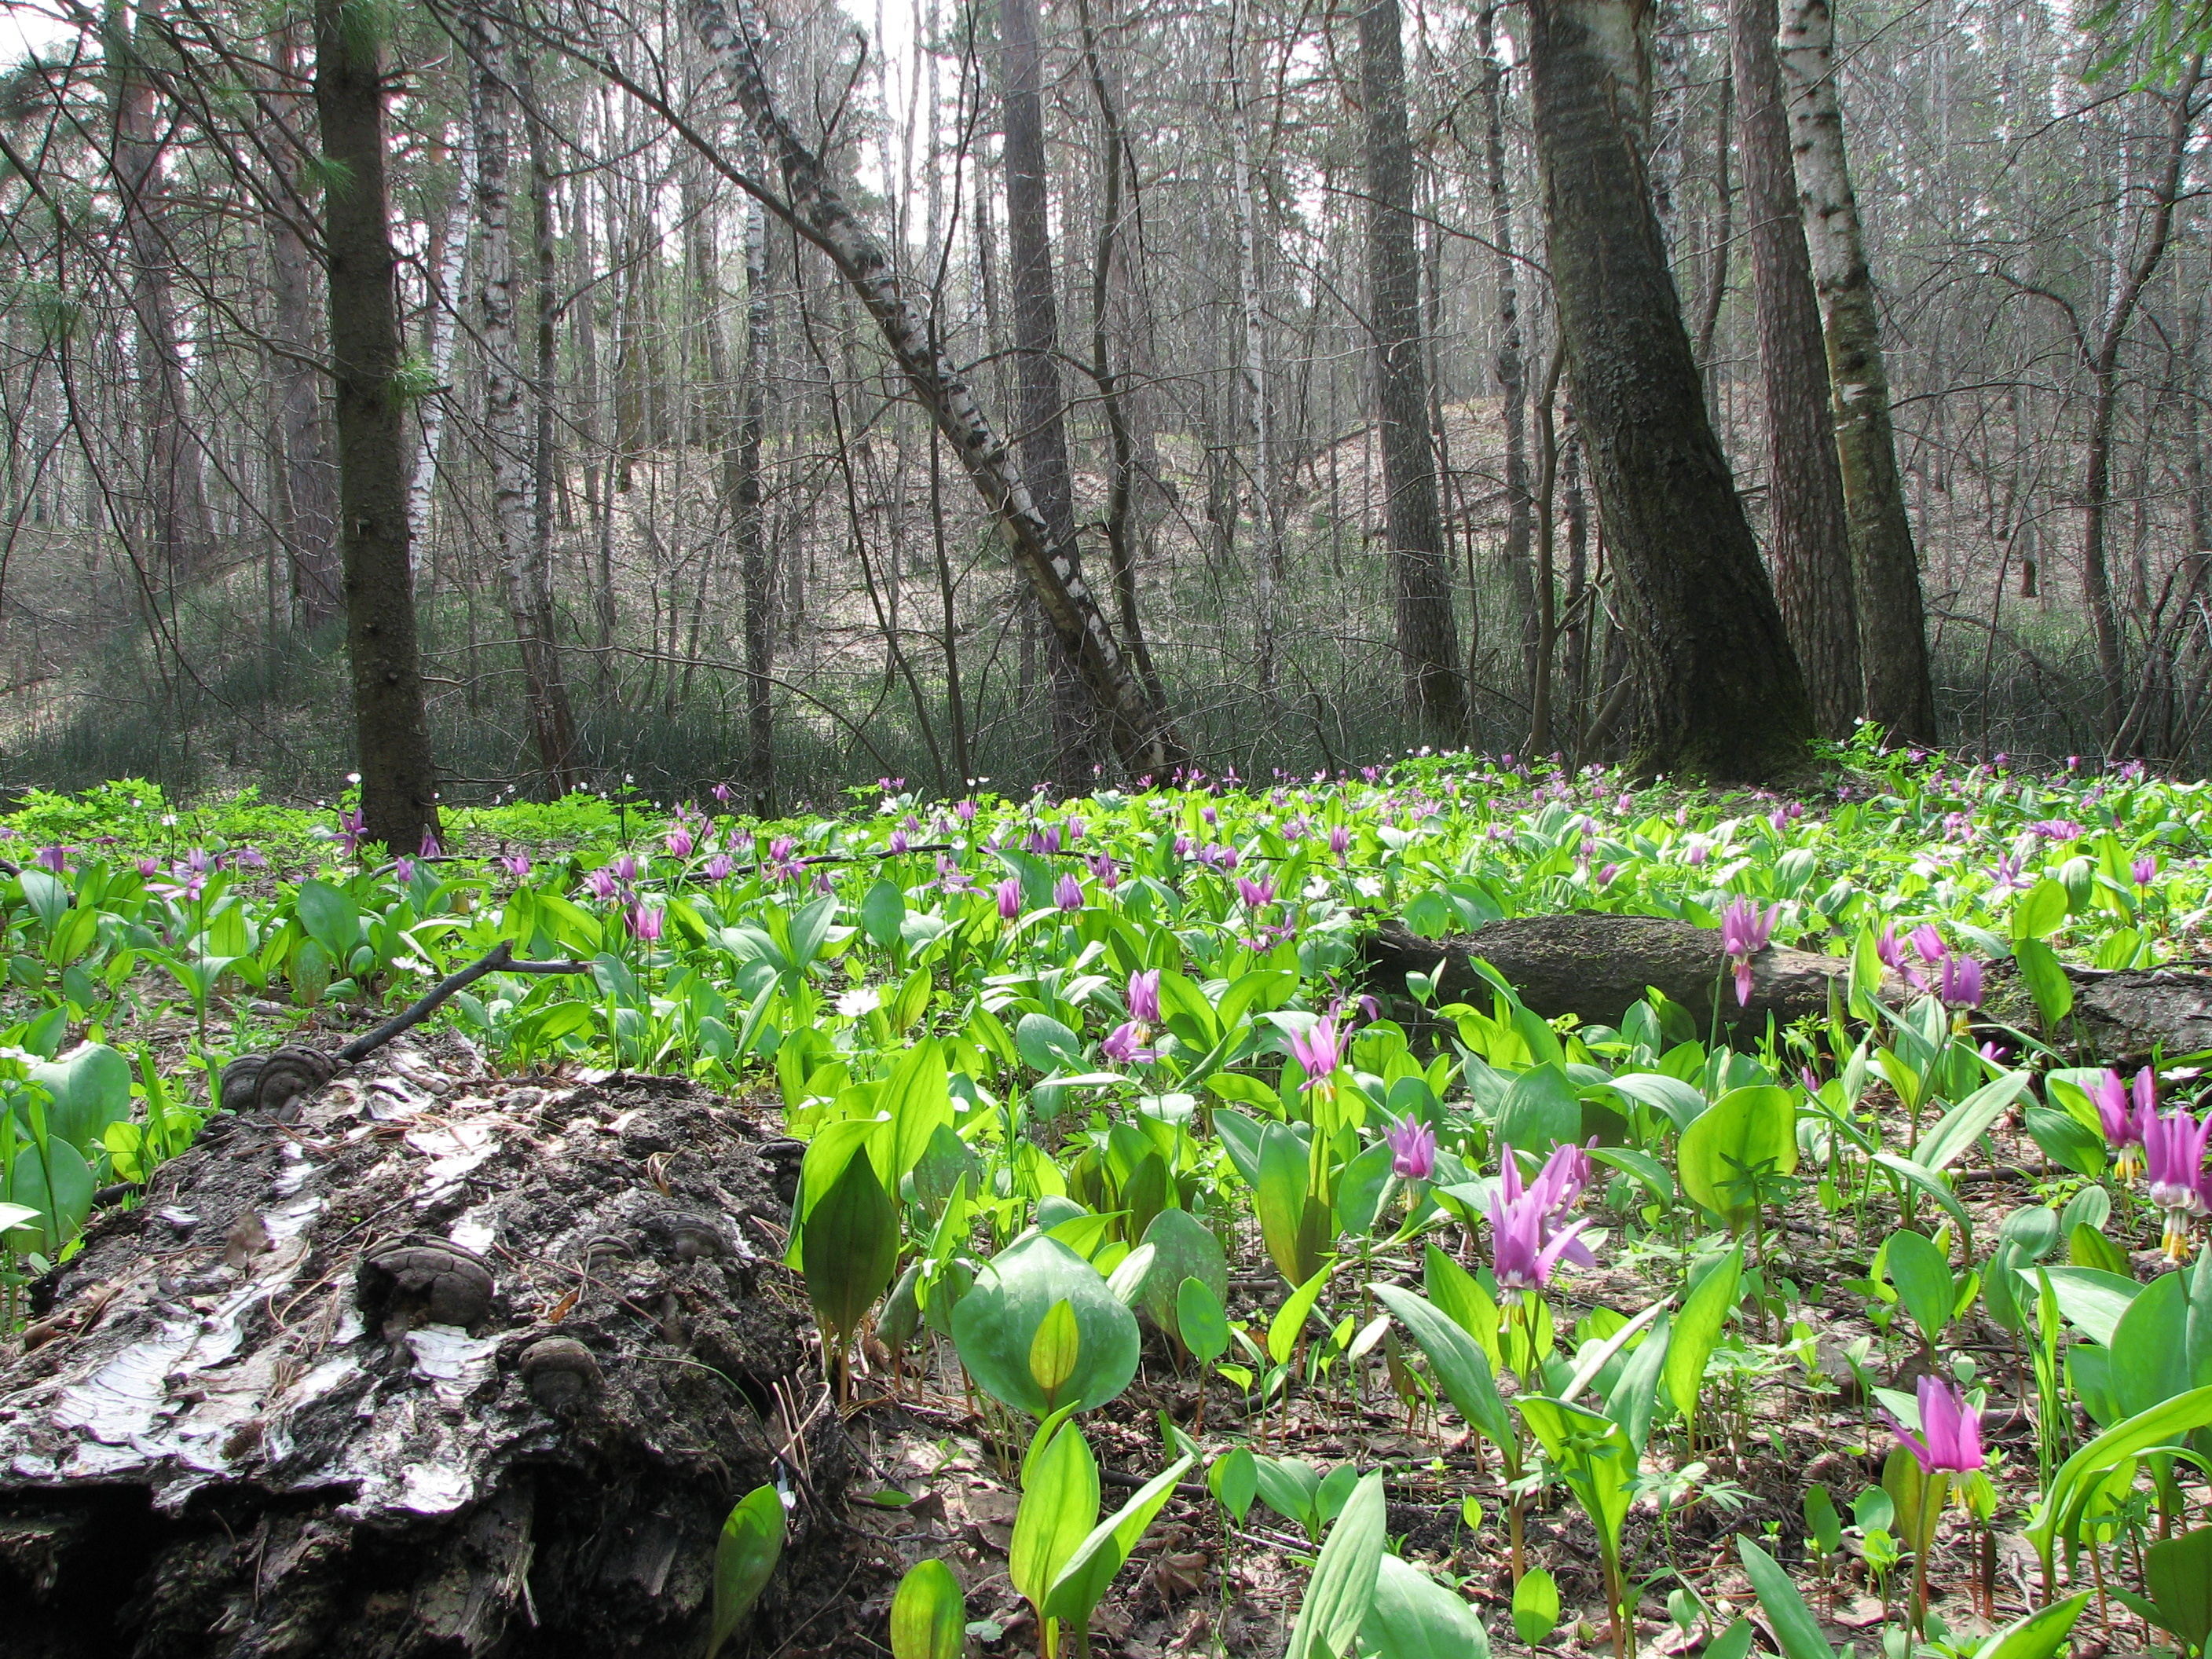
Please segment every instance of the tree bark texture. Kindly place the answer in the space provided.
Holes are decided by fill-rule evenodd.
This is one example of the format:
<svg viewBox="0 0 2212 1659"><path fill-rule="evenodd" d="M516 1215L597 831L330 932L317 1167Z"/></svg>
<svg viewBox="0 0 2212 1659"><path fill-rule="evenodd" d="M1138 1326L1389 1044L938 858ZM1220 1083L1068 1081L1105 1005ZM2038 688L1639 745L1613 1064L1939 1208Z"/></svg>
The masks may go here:
<svg viewBox="0 0 2212 1659"><path fill-rule="evenodd" d="M1917 556L1896 455L1881 322L1845 149L1833 53L1833 21L1830 0L1787 0L1779 44L1802 216L1823 320L1835 438L1852 564L1866 714L1897 742L1930 744L1936 741L1936 714Z"/></svg>
<svg viewBox="0 0 2212 1659"><path fill-rule="evenodd" d="M775 787L774 732L774 592L762 487L762 461L768 410L768 377L774 355L774 325L764 210L756 200L747 204L744 234L746 292L746 346L735 445L738 471L734 491L738 561L744 606L744 619L747 744L744 775L756 815L775 816Z"/></svg>
<svg viewBox="0 0 2212 1659"><path fill-rule="evenodd" d="M2092 377L2093 399L2082 497L2084 584L2097 650L2104 708L2104 732L2107 742L2118 741L2127 705L2125 642L2109 569L2106 533L2111 508L2112 433L2122 388L2118 362L2130 322L2170 242L2183 172L2194 125L2193 103L2203 77L2203 55L2191 59L2179 85L2169 92L2167 142L2151 198L2148 224L2143 228L2134 258L2122 270L2094 340L2076 337Z"/></svg>
<svg viewBox="0 0 2212 1659"><path fill-rule="evenodd" d="M1506 526L1502 553L1521 641L1524 692L1533 705L1539 665L1540 631L1531 561L1534 508L1526 432L1528 386L1519 312L1519 269L1514 249L1512 207L1506 163L1504 112L1504 70L1495 46L1495 3L1486 3L1478 15L1478 43L1482 59L1480 91L1483 127L1483 159L1499 325L1495 370L1500 388L1505 447Z"/></svg>
<svg viewBox="0 0 2212 1659"><path fill-rule="evenodd" d="M513 72L504 21L492 7L477 5L463 14L470 65L471 117L477 155L473 191L477 241L474 319L483 361L483 428L493 477L493 514L498 538L501 586L521 664L526 716L543 782L552 797L564 795L574 783L574 723L549 623L552 617L549 575L537 559L532 416L521 359L512 198L514 102L508 79Z"/></svg>
<svg viewBox="0 0 2212 1659"><path fill-rule="evenodd" d="M447 207L434 265L435 288L427 297L431 378L437 390L419 403L418 441L410 472L407 503L409 533L416 560L429 544L430 518L445 422L447 391L457 341L456 327L469 243L468 216L473 196L476 162L472 124L464 124L453 195Z"/></svg>
<svg viewBox="0 0 2212 1659"><path fill-rule="evenodd" d="M1148 693L1103 610L1040 514L1012 458L899 282L880 243L847 207L820 161L784 122L768 88L756 29L741 1L734 15L718 0L692 0L691 21L782 176L792 213L808 235L828 255L875 319L896 361L1000 524L1002 533L1038 597L1055 634L1072 652L1121 764L1133 775L1164 771L1186 756L1164 703Z"/></svg>
<svg viewBox="0 0 2212 1659"><path fill-rule="evenodd" d="M1532 8L1531 71L1536 135L1561 332L1572 369L1576 410L1628 626L1639 701L1632 756L1638 770L1735 781L1777 779L1802 770L1814 726L1804 685L1754 541L1712 428L1648 191L1638 140L1648 79L1642 0L1537 0Z"/></svg>
<svg viewBox="0 0 2212 1659"><path fill-rule="evenodd" d="M339 484L341 556L367 838L400 854L411 854L438 825L436 785L422 693L410 555L406 449L402 406L392 384L402 355L387 204L384 94L380 50L362 37L357 12L343 0L317 0L314 94L324 153L336 176L326 191L324 223Z"/></svg>
<svg viewBox="0 0 2212 1659"><path fill-rule="evenodd" d="M1280 595L1287 569L1280 501L1275 483L1261 262L1262 241L1259 195L1252 159L1248 89L1243 68L1245 22L1242 4L1231 3L1225 70L1231 105L1232 186L1237 196L1240 301L1243 331L1240 363L1251 459L1249 473L1261 544L1253 562L1256 678L1263 702L1272 703L1276 693Z"/></svg>
<svg viewBox="0 0 2212 1659"><path fill-rule="evenodd" d="M289 561L295 623L310 630L343 613L343 595L337 536L337 483L318 363L313 258L291 214L305 211L297 136L287 124L271 134L271 148L283 175L280 190L284 205L270 215L273 319L276 349L273 356L283 466L281 527ZM297 74L296 23L288 22L274 31L271 56L285 94L293 92Z"/></svg>
<svg viewBox="0 0 2212 1659"><path fill-rule="evenodd" d="M1777 0L1730 0L1729 28L1735 89L1741 106L1741 141L1762 385L1770 551L1778 602L1810 696L1817 727L1826 737L1847 738L1863 709L1863 673L1843 488L1832 425L1826 356L1791 155L1790 125L1777 52Z"/></svg>
<svg viewBox="0 0 2212 1659"><path fill-rule="evenodd" d="M114 176L131 265L129 294L136 332L136 365L146 448L147 549L151 570L166 582L187 580L204 574L213 556L213 532L205 498L204 457L188 412L189 391L172 278L174 257L155 88L138 61L141 44L118 31L109 40Z"/></svg>
<svg viewBox="0 0 2212 1659"><path fill-rule="evenodd" d="M1007 283L1016 383L1016 416L1022 475L1050 538L1048 544L1073 571L1080 569L1059 358L1060 348L1042 110L1042 66L1036 0L1000 0L1003 157L1006 196ZM1090 714L1068 643L1055 633L1049 653L1054 772L1062 784L1073 787L1085 778L1096 744Z"/></svg>
<svg viewBox="0 0 2212 1659"><path fill-rule="evenodd" d="M705 1647L717 1536L732 1503L758 1485L781 1481L795 1496L783 1569L731 1650L769 1651L848 1577L821 1506L837 1503L850 1457L833 1410L801 1429L773 1403L781 1390L799 1414L826 1392L808 1354L808 1305L796 1274L775 1260L796 1170L738 1114L682 1081L635 1077L556 1091L490 1078L465 1050L440 1060L405 1042L283 1109L227 1114L155 1175L142 1206L96 1218L79 1252L37 1292L35 1335L0 1372L0 1585L9 1608L5 1651L23 1659L132 1654L179 1659L520 1654L694 1659Z"/></svg>
<svg viewBox="0 0 2212 1659"><path fill-rule="evenodd" d="M1371 0L1359 13L1361 94L1366 114L1367 264L1385 514L1405 707L1431 731L1456 736L1464 724L1465 696L1457 658L1456 631L1430 440L1426 361L1423 340L1419 257L1413 210L1414 171L1407 121L1401 10L1396 0Z"/></svg>

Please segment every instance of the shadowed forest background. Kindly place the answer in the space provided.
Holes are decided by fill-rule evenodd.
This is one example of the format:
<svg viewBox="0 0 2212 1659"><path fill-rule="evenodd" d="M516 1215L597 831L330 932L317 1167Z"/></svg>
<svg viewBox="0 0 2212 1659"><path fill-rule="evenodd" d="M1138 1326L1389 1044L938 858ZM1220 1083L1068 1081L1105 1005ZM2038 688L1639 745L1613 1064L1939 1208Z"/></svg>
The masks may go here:
<svg viewBox="0 0 2212 1659"><path fill-rule="evenodd" d="M1201 10L1128 0L770 6L763 59L782 120L823 161L999 434L1200 765L1250 776L1365 763L1419 744L1613 758L1632 741L1626 616L1561 335L1531 115L1529 17L1521 7L1387 0L1358 12L1225 0ZM759 803L819 800L883 775L957 793L963 778L1078 781L1113 763L1000 529L823 248L739 187L776 173L687 11L558 0L548 5L355 9L381 46L409 528L430 748L448 800L623 782L669 793L742 780ZM317 143L312 27L262 7L58 3L17 17L30 50L4 81L0 320L0 781L74 787L117 775L315 798L352 770L323 203L355 181ZM2202 771L2212 652L2205 611L2208 223L2202 65L2158 9L1853 2L1836 9L1832 66L1885 361L1900 495L1919 569L1935 724L1907 735L1978 753L2136 756ZM1778 99L1736 74L1759 5L1610 5L1642 33L1640 161L1708 408L1753 526L1772 556L1790 365L1760 355L1759 234L1817 211L1788 52ZM1408 432L1435 501L1428 530L1395 523ZM1786 0L1765 38L1822 23L1826 6ZM1772 560L1792 630L1796 564ZM1856 708L1815 708L1837 736Z"/></svg>

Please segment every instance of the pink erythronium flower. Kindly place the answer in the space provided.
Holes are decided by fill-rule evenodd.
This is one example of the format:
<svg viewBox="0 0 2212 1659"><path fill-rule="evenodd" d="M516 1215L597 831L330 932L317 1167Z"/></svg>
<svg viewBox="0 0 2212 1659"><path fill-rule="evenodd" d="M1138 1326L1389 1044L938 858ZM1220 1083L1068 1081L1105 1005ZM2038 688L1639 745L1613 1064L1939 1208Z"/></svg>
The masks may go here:
<svg viewBox="0 0 2212 1659"><path fill-rule="evenodd" d="M2130 1089L2113 1070L2104 1070L2089 1090L2106 1139L2116 1155L2116 1173L2121 1181L2130 1180L2142 1170L2147 1127L2155 1120L2155 1079L2150 1066L2140 1069Z"/></svg>
<svg viewBox="0 0 2212 1659"><path fill-rule="evenodd" d="M1747 1006L1753 986L1751 958L1767 947L1781 913L1778 904L1762 913L1753 901L1745 896L1734 901L1724 912L1722 923L1722 945L1732 969L1740 1006Z"/></svg>
<svg viewBox="0 0 2212 1659"><path fill-rule="evenodd" d="M1923 1375L1917 1389L1922 1433L1915 1436L1885 1409L1883 1413L1903 1447L1912 1454L1924 1473L1972 1474L1982 1468L1985 1460L1980 1446L1978 1412L1955 1386L1931 1375Z"/></svg>
<svg viewBox="0 0 2212 1659"><path fill-rule="evenodd" d="M1589 1224L1586 1218L1555 1231L1554 1185L1549 1179L1553 1166L1549 1162L1537 1182L1522 1190L1515 1153L1509 1147L1504 1157L1499 1188L1492 1198L1489 1213L1493 1234L1493 1269L1501 1291L1511 1297L1547 1285L1558 1265L1564 1261L1583 1267L1595 1266L1595 1257L1579 1237Z"/></svg>
<svg viewBox="0 0 2212 1659"><path fill-rule="evenodd" d="M1102 1042L1102 1052L1116 1064L1149 1064L1157 1059L1157 1051L1146 1044L1149 1033L1142 1024L1133 1020L1117 1026Z"/></svg>
<svg viewBox="0 0 2212 1659"><path fill-rule="evenodd" d="M1148 1025L1155 1025L1160 1023L1162 1016L1159 992L1162 970L1154 969L1131 973L1127 982L1127 998L1129 1012L1133 1018Z"/></svg>
<svg viewBox="0 0 2212 1659"><path fill-rule="evenodd" d="M1018 918L1021 912L1022 896L1020 884L1017 878L1009 877L996 884L995 891L1000 916L1003 921L1012 921Z"/></svg>
<svg viewBox="0 0 2212 1659"><path fill-rule="evenodd" d="M366 836L365 813L360 807L350 811L340 812L338 819L338 838L347 856L351 857L356 854Z"/></svg>
<svg viewBox="0 0 2212 1659"><path fill-rule="evenodd" d="M619 890L616 878L611 870L602 867L588 872L584 878L585 884L592 896L603 901L610 901L616 897Z"/></svg>
<svg viewBox="0 0 2212 1659"><path fill-rule="evenodd" d="M426 828L422 833L418 851L420 858L434 859L442 856L442 848L439 839L434 830Z"/></svg>
<svg viewBox="0 0 2212 1659"><path fill-rule="evenodd" d="M1923 924L1911 931L1908 939L1912 947L1923 962L1932 963L1940 963L1948 953L1939 930L1934 924Z"/></svg>
<svg viewBox="0 0 2212 1659"><path fill-rule="evenodd" d="M2130 873L2132 884L2139 889L2147 888L2156 878L2158 871L2157 860L2154 855L2141 855L2131 861Z"/></svg>
<svg viewBox="0 0 2212 1659"><path fill-rule="evenodd" d="M2150 1201L2166 1213L2161 1245L2168 1260L2178 1262L2185 1259L2190 1250L2191 1224L2195 1217L2206 1212L2207 1205L2202 1188L2203 1161L2208 1136L2212 1136L2212 1114L2201 1123L2185 1108L2163 1115L2149 1117L2142 1127Z"/></svg>
<svg viewBox="0 0 2212 1659"><path fill-rule="evenodd" d="M643 942L654 942L661 939L664 931L665 912L659 908L648 906L641 902L630 905L625 912L625 920L633 936Z"/></svg>
<svg viewBox="0 0 2212 1659"><path fill-rule="evenodd" d="M695 840L689 828L679 823L671 829L665 836L664 844L668 854L678 860L688 860L695 849Z"/></svg>
<svg viewBox="0 0 2212 1659"><path fill-rule="evenodd" d="M1327 1084L1339 1066L1341 1053L1339 1034L1334 1019L1325 1016L1316 1020L1304 1036L1291 1032L1288 1039L1293 1054L1308 1074L1301 1090L1310 1091Z"/></svg>
<svg viewBox="0 0 2212 1659"><path fill-rule="evenodd" d="M720 882L731 875L735 868L734 861L726 852L718 851L707 859L702 871L708 880Z"/></svg>
<svg viewBox="0 0 2212 1659"><path fill-rule="evenodd" d="M1079 880L1074 874L1063 874L1055 884L1054 897L1055 905L1060 911L1070 912L1079 910L1083 908L1084 896Z"/></svg>
<svg viewBox="0 0 2212 1659"><path fill-rule="evenodd" d="M1393 1152L1392 1174L1405 1180L1427 1180L1434 1168L1437 1139L1433 1130L1410 1112L1402 1118L1393 1121L1383 1137Z"/></svg>
<svg viewBox="0 0 2212 1659"><path fill-rule="evenodd" d="M1954 1009L1970 1009L1980 1006L1983 991L1983 964L1975 957L1965 955L1947 955L1942 960L1938 997L1946 1006Z"/></svg>
<svg viewBox="0 0 2212 1659"><path fill-rule="evenodd" d="M516 853L501 856L498 860L500 866L512 878L519 882L528 878L532 868L532 862L526 854Z"/></svg>
<svg viewBox="0 0 2212 1659"><path fill-rule="evenodd" d="M1255 910L1264 908L1274 901L1274 889L1273 882L1264 878L1256 880L1239 876L1236 880L1236 886L1241 901L1247 908Z"/></svg>

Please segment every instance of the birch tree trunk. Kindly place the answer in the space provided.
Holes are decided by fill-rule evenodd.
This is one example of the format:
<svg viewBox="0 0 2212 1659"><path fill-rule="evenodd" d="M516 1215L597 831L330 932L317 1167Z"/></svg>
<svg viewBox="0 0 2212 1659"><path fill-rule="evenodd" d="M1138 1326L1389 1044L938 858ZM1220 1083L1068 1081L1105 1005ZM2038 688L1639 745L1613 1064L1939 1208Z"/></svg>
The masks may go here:
<svg viewBox="0 0 2212 1659"><path fill-rule="evenodd" d="M340 537L366 836L398 854L412 854L438 826L436 786L423 702L410 557L403 408L392 385L402 356L386 179L385 85L380 49L366 40L349 0L316 0L314 94L324 155L337 182L325 192L324 233L329 288L328 329L336 385L335 420L340 501Z"/></svg>
<svg viewBox="0 0 2212 1659"><path fill-rule="evenodd" d="M1465 703L1431 445L1418 260L1413 215L1413 161L1407 125L1401 10L1396 0L1371 0L1358 14L1361 87L1366 115L1367 261L1386 524L1406 708L1433 732L1456 736L1464 726Z"/></svg>
<svg viewBox="0 0 2212 1659"><path fill-rule="evenodd" d="M468 246L468 217L473 195L476 160L472 124L465 124L453 192L447 210L434 291L428 296L430 334L429 350L432 385L442 390L449 381L456 343L456 325ZM429 543L430 515L446 416L446 393L441 390L419 402L419 438L407 491L406 509L412 561L417 572Z"/></svg>
<svg viewBox="0 0 2212 1659"><path fill-rule="evenodd" d="M792 214L866 305L916 395L953 447L1040 599L1054 631L1069 650L1122 763L1132 774L1158 772L1179 763L1186 755L1164 702L1150 696L1066 548L1055 542L1002 441L939 346L936 334L901 287L879 243L847 206L820 161L784 122L768 88L756 31L741 0L734 16L720 0L691 0L692 23L781 173Z"/></svg>
<svg viewBox="0 0 2212 1659"><path fill-rule="evenodd" d="M551 608L536 554L531 422L520 356L511 200L514 102L508 79L513 72L504 19L491 7L477 6L463 15L471 64L471 116L476 153L474 197L478 253L473 307L484 372L484 429L493 477L493 515L499 543L501 587L522 666L527 720L541 775L554 797L567 793L574 782L574 723L548 627Z"/></svg>
<svg viewBox="0 0 2212 1659"><path fill-rule="evenodd" d="M1777 54L1777 0L1730 0L1729 29L1735 88L1740 105L1747 222L1751 248L1763 400L1770 550L1778 601L1823 736L1846 738L1863 708L1861 659L1842 485L1831 416L1826 359L1791 158L1789 122Z"/></svg>
<svg viewBox="0 0 2212 1659"><path fill-rule="evenodd" d="M1823 319L1834 430L1854 578L1866 714L1898 742L1932 745L1937 736L1917 556L1896 456L1881 325L1844 143L1833 55L1833 21L1830 0L1786 0L1779 44L1803 226Z"/></svg>
<svg viewBox="0 0 2212 1659"><path fill-rule="evenodd" d="M1638 136L1649 85L1643 0L1534 0L1530 45L1532 98L1559 327L1572 372L1576 410L1627 626L1638 702L1632 761L1641 774L1682 774L1728 781L1765 781L1802 772L1814 729L1809 703L1762 562L1711 423L1650 195Z"/></svg>

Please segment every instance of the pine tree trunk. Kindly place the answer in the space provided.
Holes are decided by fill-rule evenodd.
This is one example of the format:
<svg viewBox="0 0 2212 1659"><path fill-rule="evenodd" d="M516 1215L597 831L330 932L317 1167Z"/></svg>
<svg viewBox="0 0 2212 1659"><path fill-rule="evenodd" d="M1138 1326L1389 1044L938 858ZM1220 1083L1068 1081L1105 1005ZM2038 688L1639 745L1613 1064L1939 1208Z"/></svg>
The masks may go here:
<svg viewBox="0 0 2212 1659"><path fill-rule="evenodd" d="M1367 261L1386 523L1405 706L1431 732L1456 737L1463 727L1465 703L1429 432L1429 411L1413 202L1413 159L1407 135L1401 13L1397 0L1372 0L1359 14L1361 89L1366 113Z"/></svg>
<svg viewBox="0 0 2212 1659"><path fill-rule="evenodd" d="M310 630L342 613L343 606L337 538L337 482L317 362L313 258L290 214L297 207L270 214L274 331L278 349L273 356L283 471L282 530L288 555L296 625ZM279 158L288 203L304 202L295 133L286 130L272 134L272 152ZM273 64L288 96L298 75L296 22L288 22L273 31Z"/></svg>
<svg viewBox="0 0 2212 1659"><path fill-rule="evenodd" d="M786 125L773 102L761 64L757 31L741 1L734 20L720 0L692 0L691 21L781 171L792 210L870 311L913 390L953 447L1036 592L1056 636L1068 646L1121 763L1133 773L1157 773L1181 762L1185 754L1164 703L1148 693L1103 611L1039 513L1007 450L937 342L939 337L901 289L881 246L846 206L819 160Z"/></svg>
<svg viewBox="0 0 2212 1659"><path fill-rule="evenodd" d="M1817 728L1830 738L1848 737L1863 707L1861 657L1843 489L1832 427L1826 351L1800 212L1777 46L1777 0L1730 0L1729 28L1735 89L1739 100L1747 222L1752 258L1762 386L1770 550L1778 601L1812 701Z"/></svg>
<svg viewBox="0 0 2212 1659"><path fill-rule="evenodd" d="M1577 416L1628 628L1638 690L1633 761L1641 774L1681 774L1725 781L1766 781L1802 772L1814 727L1808 699L1753 538L1711 426L1654 212L1637 137L1649 84L1641 0L1534 0L1529 50L1534 122L1561 333L1572 370Z"/></svg>
<svg viewBox="0 0 2212 1659"><path fill-rule="evenodd" d="M1830 0L1786 0L1780 43L1802 220L1823 318L1835 435L1852 562L1867 716L1899 743L1929 744L1936 739L1936 716L1917 557L1896 456L1880 319L1846 155L1833 56L1833 22Z"/></svg>
<svg viewBox="0 0 2212 1659"><path fill-rule="evenodd" d="M506 21L489 7L476 6L464 15L471 69L471 116L477 154L474 198L478 253L473 313L483 362L484 434L493 474L493 517L498 540L502 591L521 662L526 716L543 781L554 798L568 792L573 782L574 723L557 658L548 634L551 607L536 556L531 422L521 364L511 189L514 107Z"/></svg>
<svg viewBox="0 0 2212 1659"><path fill-rule="evenodd" d="M362 41L359 19L347 0L317 0L315 100L325 158L337 180L326 192L324 230L329 291L328 331L336 381L335 421L340 502L340 539L366 836L398 854L412 854L438 826L436 786L423 702L409 550L406 446L402 407L392 385L402 356L386 194L384 88L380 50Z"/></svg>

